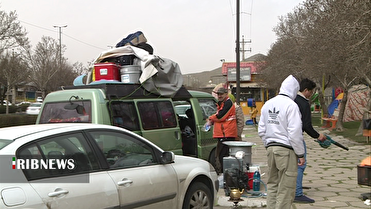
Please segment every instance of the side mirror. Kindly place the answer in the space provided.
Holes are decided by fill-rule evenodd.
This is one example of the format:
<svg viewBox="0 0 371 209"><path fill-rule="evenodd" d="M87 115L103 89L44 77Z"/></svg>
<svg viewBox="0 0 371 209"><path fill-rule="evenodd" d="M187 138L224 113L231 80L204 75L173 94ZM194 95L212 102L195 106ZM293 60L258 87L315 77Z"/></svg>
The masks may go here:
<svg viewBox="0 0 371 209"><path fill-rule="evenodd" d="M162 153L161 158L161 163L164 164L169 164L174 162L175 158L175 156L173 152L166 151Z"/></svg>

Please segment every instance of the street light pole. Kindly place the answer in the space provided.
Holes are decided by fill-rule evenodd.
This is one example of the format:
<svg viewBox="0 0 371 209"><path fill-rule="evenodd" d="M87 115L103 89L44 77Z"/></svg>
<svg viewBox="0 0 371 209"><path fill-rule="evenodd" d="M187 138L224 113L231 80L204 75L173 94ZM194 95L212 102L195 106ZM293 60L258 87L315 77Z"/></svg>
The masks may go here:
<svg viewBox="0 0 371 209"><path fill-rule="evenodd" d="M60 70L61 68L62 61L61 48L61 28L66 27L68 26L66 25L62 25L64 26L53 26L54 28L58 28L59 30L59 60Z"/></svg>
<svg viewBox="0 0 371 209"><path fill-rule="evenodd" d="M236 0L237 3L236 8L236 100L237 104L240 104L240 41L239 37L240 31L240 0Z"/></svg>

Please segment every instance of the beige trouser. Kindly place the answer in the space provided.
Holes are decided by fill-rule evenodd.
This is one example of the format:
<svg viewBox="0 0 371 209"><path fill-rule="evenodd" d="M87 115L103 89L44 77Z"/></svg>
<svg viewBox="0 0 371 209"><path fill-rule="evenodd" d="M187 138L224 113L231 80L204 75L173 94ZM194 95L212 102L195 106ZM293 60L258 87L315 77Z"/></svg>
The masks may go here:
<svg viewBox="0 0 371 209"><path fill-rule="evenodd" d="M290 209L295 196L296 184L298 160L296 155L293 150L284 147L276 146L271 146L267 148L268 164L268 171L269 175L267 185L268 186L267 193L267 209Z"/></svg>

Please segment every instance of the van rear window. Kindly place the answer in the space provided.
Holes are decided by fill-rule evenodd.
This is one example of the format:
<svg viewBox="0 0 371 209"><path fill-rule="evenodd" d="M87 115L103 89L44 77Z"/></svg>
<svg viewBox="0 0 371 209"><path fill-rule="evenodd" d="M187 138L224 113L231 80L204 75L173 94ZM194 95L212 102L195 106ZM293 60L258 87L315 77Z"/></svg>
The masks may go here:
<svg viewBox="0 0 371 209"><path fill-rule="evenodd" d="M91 100L82 100L84 101L78 100L80 101L74 101L70 102L70 101L63 102L45 103L41 114L39 124L51 123L76 123L74 122L83 123L91 123Z"/></svg>

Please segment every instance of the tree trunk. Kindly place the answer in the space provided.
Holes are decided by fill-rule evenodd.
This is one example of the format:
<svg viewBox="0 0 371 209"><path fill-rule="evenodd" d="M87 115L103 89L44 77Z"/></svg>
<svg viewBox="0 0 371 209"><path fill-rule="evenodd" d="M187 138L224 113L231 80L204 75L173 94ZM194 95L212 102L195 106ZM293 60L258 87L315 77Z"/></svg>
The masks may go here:
<svg viewBox="0 0 371 209"><path fill-rule="evenodd" d="M344 129L343 125L343 121L344 113L347 101L348 89L345 88L343 93L343 97L341 101L340 106L338 118L336 125L336 130L339 131L343 131Z"/></svg>
<svg viewBox="0 0 371 209"><path fill-rule="evenodd" d="M328 108L326 104L325 103L324 96L322 92L323 91L318 91L319 95L318 94L320 104L321 106L321 108L323 115L327 115L328 113Z"/></svg>

